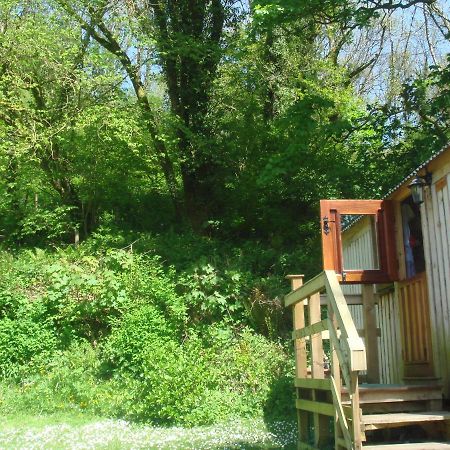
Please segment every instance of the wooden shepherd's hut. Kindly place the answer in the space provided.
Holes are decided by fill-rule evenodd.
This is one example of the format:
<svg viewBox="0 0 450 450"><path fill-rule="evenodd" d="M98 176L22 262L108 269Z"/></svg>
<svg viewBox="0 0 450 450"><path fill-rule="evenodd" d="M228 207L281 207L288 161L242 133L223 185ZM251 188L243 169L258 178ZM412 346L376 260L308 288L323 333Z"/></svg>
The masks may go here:
<svg viewBox="0 0 450 450"><path fill-rule="evenodd" d="M296 387L299 430L299 448L372 449L450 449L450 296L450 146L447 146L420 166L382 200L321 200L321 215L323 272L305 284L301 275L290 275L292 291L285 297L285 306L293 308L294 331L293 336L296 352Z"/></svg>

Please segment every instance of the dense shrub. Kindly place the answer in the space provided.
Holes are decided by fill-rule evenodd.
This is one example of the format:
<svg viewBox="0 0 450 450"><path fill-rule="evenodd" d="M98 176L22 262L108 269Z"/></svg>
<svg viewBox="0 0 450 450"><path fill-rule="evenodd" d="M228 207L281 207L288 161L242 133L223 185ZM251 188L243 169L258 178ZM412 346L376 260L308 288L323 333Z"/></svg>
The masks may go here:
<svg viewBox="0 0 450 450"><path fill-rule="evenodd" d="M159 310L154 305L144 304L126 314L120 322L118 321L110 336L104 345L104 350L105 358L109 366L113 368L118 368L137 375L141 374L144 355L147 350L154 342L158 342L161 347L165 346L176 336L176 332L172 324L167 321Z"/></svg>
<svg viewBox="0 0 450 450"><path fill-rule="evenodd" d="M137 323L128 319L123 321L118 330L114 330L107 344L107 350L116 363L115 374L128 384L127 389L133 400L128 412L133 418L161 423L203 424L225 419L234 416L252 416L260 414L265 403L270 396L272 386L280 376L285 376L290 366L286 355L282 347L246 329L236 336L229 330L213 327L208 336L191 335L182 342L177 341L166 334L158 334L153 331L143 329L142 340L138 339L135 333ZM160 323L156 324L166 333L166 329Z"/></svg>
<svg viewBox="0 0 450 450"><path fill-rule="evenodd" d="M5 317L0 320L0 376L6 378L17 377L25 365L30 364L36 355L50 354L56 349L57 343L55 335L45 324L41 324L33 320L32 317L22 317L14 319Z"/></svg>
<svg viewBox="0 0 450 450"><path fill-rule="evenodd" d="M37 414L65 411L87 411L95 413L111 413L113 405L108 405L110 386L98 377L100 362L97 351L85 340L71 345L68 349L56 351L48 358L44 360L42 356L35 359L34 370L23 371L20 383L13 384L4 381L3 398L0 396L0 410L4 413L16 413L24 411Z"/></svg>
<svg viewBox="0 0 450 450"><path fill-rule="evenodd" d="M76 248L59 249L53 252L26 250L15 256L5 252L0 265L0 375L3 391L0 398L0 412L23 411L46 413L75 409L92 413L163 424L197 425L211 423L235 417L261 416L265 405L272 401L278 381L287 377L292 368L283 346L272 338L278 334L274 317L278 314L279 300L270 298L270 278L255 277L246 269L239 269L234 251L230 249L230 260L216 258L223 248L202 257L194 264L181 268L163 264L155 249L141 249L142 253L131 252L131 247L116 249L106 248L97 235L95 243L89 241ZM293 389L287 388L285 397L280 396L274 410L282 415ZM148 236L140 245L156 245L159 240ZM210 250L213 244L204 242L204 248Z"/></svg>

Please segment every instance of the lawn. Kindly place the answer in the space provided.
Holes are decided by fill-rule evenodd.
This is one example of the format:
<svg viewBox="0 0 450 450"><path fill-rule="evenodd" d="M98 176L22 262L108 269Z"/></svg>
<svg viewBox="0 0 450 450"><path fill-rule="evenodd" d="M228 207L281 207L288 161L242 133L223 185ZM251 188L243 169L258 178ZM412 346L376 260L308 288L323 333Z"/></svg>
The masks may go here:
<svg viewBox="0 0 450 450"><path fill-rule="evenodd" d="M164 428L130 423L122 420L100 418L80 414L62 415L32 416L0 416L0 449L187 449L255 449L294 449L296 438L295 424L283 422L275 423L267 427L262 420L239 420L212 426L190 428L172 427Z"/></svg>

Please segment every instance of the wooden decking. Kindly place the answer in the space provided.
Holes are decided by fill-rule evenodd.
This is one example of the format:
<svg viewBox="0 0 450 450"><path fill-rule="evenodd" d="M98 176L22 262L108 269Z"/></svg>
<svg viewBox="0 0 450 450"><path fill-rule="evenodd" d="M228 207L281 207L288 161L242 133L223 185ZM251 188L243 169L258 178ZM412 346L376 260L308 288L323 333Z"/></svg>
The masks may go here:
<svg viewBox="0 0 450 450"><path fill-rule="evenodd" d="M424 443L393 443L381 445L370 445L362 447L366 450L419 450L450 450L450 443L434 442L428 442Z"/></svg>
<svg viewBox="0 0 450 450"><path fill-rule="evenodd" d="M365 430L366 431L388 428L402 427L413 424L417 424L427 422L442 422L450 420L450 412L444 411L436 411L430 412L406 412L396 413L374 414L370 414L362 415L362 423Z"/></svg>
<svg viewBox="0 0 450 450"><path fill-rule="evenodd" d="M294 306L294 327L293 338L296 349L296 385L300 448L309 449L320 449L333 447L337 450L432 449L450 449L450 412L443 410L443 398L442 387L433 379L429 383L409 385L403 384L360 384L360 378L376 380L378 365L372 361L367 361L366 357L376 358L376 353L369 352L359 336L335 273L331 271L326 271L302 287L301 278L291 277L293 291L286 298L286 305ZM373 287L363 286L363 303L366 307L366 328L363 333L371 349L377 338L376 321L371 318L373 302ZM326 309L320 296L324 290L327 294ZM313 433L313 441L309 440ZM368 331L367 324L372 328Z"/></svg>

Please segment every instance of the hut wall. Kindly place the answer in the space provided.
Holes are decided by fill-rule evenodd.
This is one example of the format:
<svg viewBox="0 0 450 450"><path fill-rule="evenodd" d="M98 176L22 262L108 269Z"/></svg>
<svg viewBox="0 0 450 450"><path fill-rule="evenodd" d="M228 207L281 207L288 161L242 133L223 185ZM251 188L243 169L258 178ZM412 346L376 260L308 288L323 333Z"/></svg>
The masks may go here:
<svg viewBox="0 0 450 450"><path fill-rule="evenodd" d="M441 378L446 398L450 398L450 161L433 171L433 183L431 187L425 190L425 201L421 207L421 211L426 264L427 268L427 279L429 290L431 329L436 376Z"/></svg>
<svg viewBox="0 0 450 450"><path fill-rule="evenodd" d="M377 303L376 310L377 326L380 330L380 336L378 340L378 346L380 377L380 383L401 383L401 377L401 344L401 340L399 320L399 309L398 300L395 292L392 288L388 293L377 295ZM362 219L343 233L343 257L348 269L365 269L374 268L375 259L371 224L369 220ZM364 329L364 320L363 309L362 305L348 305L357 329ZM350 294L361 295L361 285L343 285L344 294Z"/></svg>

